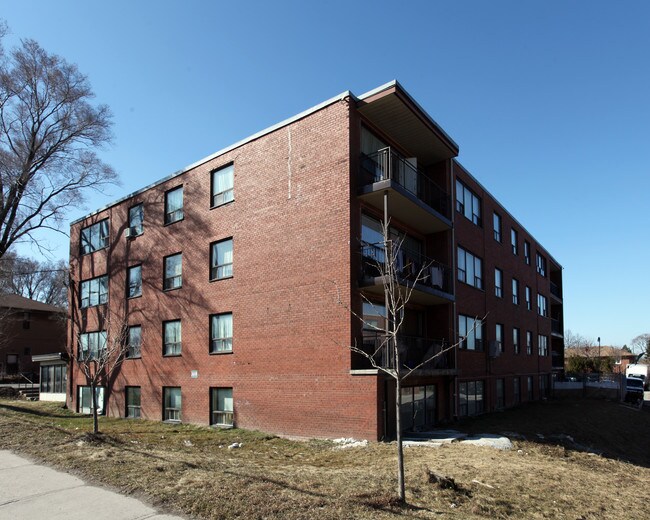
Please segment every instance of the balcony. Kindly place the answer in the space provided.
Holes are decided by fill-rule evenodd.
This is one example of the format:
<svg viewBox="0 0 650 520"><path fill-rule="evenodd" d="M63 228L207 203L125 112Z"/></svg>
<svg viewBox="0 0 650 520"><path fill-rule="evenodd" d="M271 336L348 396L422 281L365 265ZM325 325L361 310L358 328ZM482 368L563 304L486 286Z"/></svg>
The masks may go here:
<svg viewBox="0 0 650 520"><path fill-rule="evenodd" d="M415 371L419 375L452 375L456 373L455 366L455 358L453 349L443 352L450 345L444 340L434 340L416 336L398 335L397 340L400 357L401 366L407 369L415 367L427 360L431 360ZM386 335L380 331L364 330L362 334L362 344L360 348L372 357L376 365L386 368L394 368L395 364L394 357L387 344ZM371 361L359 354L358 368L372 368Z"/></svg>
<svg viewBox="0 0 650 520"><path fill-rule="evenodd" d="M360 197L371 205L383 210L384 205L383 194L387 189L390 193L390 213L403 222L410 224L424 234L434 233L451 228L450 211L450 197L443 189L430 179L420 170L394 150L388 147L369 155L362 154L360 173Z"/></svg>
<svg viewBox="0 0 650 520"><path fill-rule="evenodd" d="M556 299L561 300L562 300L562 296L560 287L556 284L554 282L550 282L550 292Z"/></svg>
<svg viewBox="0 0 650 520"><path fill-rule="evenodd" d="M400 285L407 286L415 286L411 298L411 302L426 305L434 305L454 301L453 290L453 273L451 268L416 252L400 249L397 253L395 258L397 275ZM362 255L360 284L367 292L383 296L384 291L381 267L385 261L385 252L383 244L363 244L361 250ZM415 279L420 275L420 281Z"/></svg>
<svg viewBox="0 0 650 520"><path fill-rule="evenodd" d="M556 336L563 337L563 332L561 323L559 319L556 319L552 318L551 321L551 330L552 334Z"/></svg>

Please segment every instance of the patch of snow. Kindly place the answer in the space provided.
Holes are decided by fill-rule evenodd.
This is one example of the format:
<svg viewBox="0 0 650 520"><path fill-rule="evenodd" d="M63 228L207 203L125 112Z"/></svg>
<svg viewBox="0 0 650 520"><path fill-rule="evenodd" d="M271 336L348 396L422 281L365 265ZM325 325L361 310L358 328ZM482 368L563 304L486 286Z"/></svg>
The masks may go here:
<svg viewBox="0 0 650 520"><path fill-rule="evenodd" d="M243 443L238 443L236 442L228 446L228 449L237 449L242 447L243 445Z"/></svg>
<svg viewBox="0 0 650 520"><path fill-rule="evenodd" d="M490 447L501 450L510 450L513 446L510 440L506 437L490 434L480 434L482 435L460 440L461 444L470 444L478 446L483 446Z"/></svg>
<svg viewBox="0 0 650 520"><path fill-rule="evenodd" d="M352 438L339 438L332 441L336 444L335 449L346 449L360 447L368 447L368 440L359 440Z"/></svg>

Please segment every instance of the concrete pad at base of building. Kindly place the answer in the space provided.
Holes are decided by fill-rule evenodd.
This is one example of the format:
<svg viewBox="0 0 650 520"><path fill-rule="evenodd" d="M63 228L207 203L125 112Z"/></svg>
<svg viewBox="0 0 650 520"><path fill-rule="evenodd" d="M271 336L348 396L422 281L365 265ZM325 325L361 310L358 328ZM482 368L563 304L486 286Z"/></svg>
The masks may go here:
<svg viewBox="0 0 650 520"><path fill-rule="evenodd" d="M92 518L96 520L181 520L181 517L162 514L158 514L155 509L134 498L127 497L102 488L85 484L81 479L53 469L35 464L28 460L6 451L0 450L0 478L3 484L0 488L0 520L28 518L39 518L77 520Z"/></svg>

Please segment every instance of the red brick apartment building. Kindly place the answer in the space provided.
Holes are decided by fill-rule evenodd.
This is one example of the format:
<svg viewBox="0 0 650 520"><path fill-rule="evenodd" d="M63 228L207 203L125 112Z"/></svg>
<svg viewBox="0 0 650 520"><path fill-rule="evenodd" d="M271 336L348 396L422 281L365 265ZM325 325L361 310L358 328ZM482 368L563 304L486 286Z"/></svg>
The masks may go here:
<svg viewBox="0 0 650 520"><path fill-rule="evenodd" d="M467 335L461 346L414 373L403 393L406 429L424 429L456 418L508 407L546 396L553 370L563 368L562 268L456 159L459 147L396 81L358 97L348 91L296 116L237 143L71 224L72 316L69 338L76 350L97 348L106 338L105 316L125 320L129 327L130 354L100 394L108 415L242 427L296 436L386 438L394 435L391 401L395 386L345 346L356 343L372 348L378 338L337 303L337 286L345 303L369 321L383 319L383 292L373 261L382 256L378 225L387 210L394 233L403 238L404 265L431 265L429 278L415 288L400 339L409 365ZM87 410L90 394L78 372L74 370L70 388L72 409ZM361 293L377 303L364 305ZM484 321L473 329L476 317Z"/></svg>

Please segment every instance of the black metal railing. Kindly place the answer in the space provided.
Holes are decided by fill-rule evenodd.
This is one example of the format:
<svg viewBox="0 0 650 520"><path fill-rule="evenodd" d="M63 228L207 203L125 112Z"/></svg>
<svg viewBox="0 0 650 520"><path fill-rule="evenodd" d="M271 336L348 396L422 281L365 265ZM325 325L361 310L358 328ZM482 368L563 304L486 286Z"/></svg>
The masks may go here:
<svg viewBox="0 0 650 520"><path fill-rule="evenodd" d="M553 319L552 317L551 322L551 329L553 333L562 335L563 333L561 324L559 319Z"/></svg>
<svg viewBox="0 0 650 520"><path fill-rule="evenodd" d="M550 293L559 299L562 299L561 291L559 286L556 284L552 282L550 282Z"/></svg>
<svg viewBox="0 0 650 520"><path fill-rule="evenodd" d="M429 258L417 252L410 251L401 247L394 255L396 274L402 280L421 284L453 295L453 288L452 271L450 267ZM386 261L386 254L383 244L371 244L363 243L361 248L362 260L362 276L376 277L381 275L383 266Z"/></svg>
<svg viewBox="0 0 650 520"><path fill-rule="evenodd" d="M392 180L410 193L445 217L450 218L450 197L445 191L416 167L394 150L389 147L367 155L362 153L361 164L361 183L365 185L385 180Z"/></svg>
<svg viewBox="0 0 650 520"><path fill-rule="evenodd" d="M397 345L399 352L401 368L414 368L425 362L420 368L424 370L442 370L454 368L454 356L453 349L446 350L450 345L444 340L433 340L417 336L397 335ZM395 368L395 358L393 350L384 332L369 330L364 330L362 334L362 340L359 348L371 357L376 365L387 368ZM372 362L365 356L359 354L361 364L366 368L372 368Z"/></svg>

